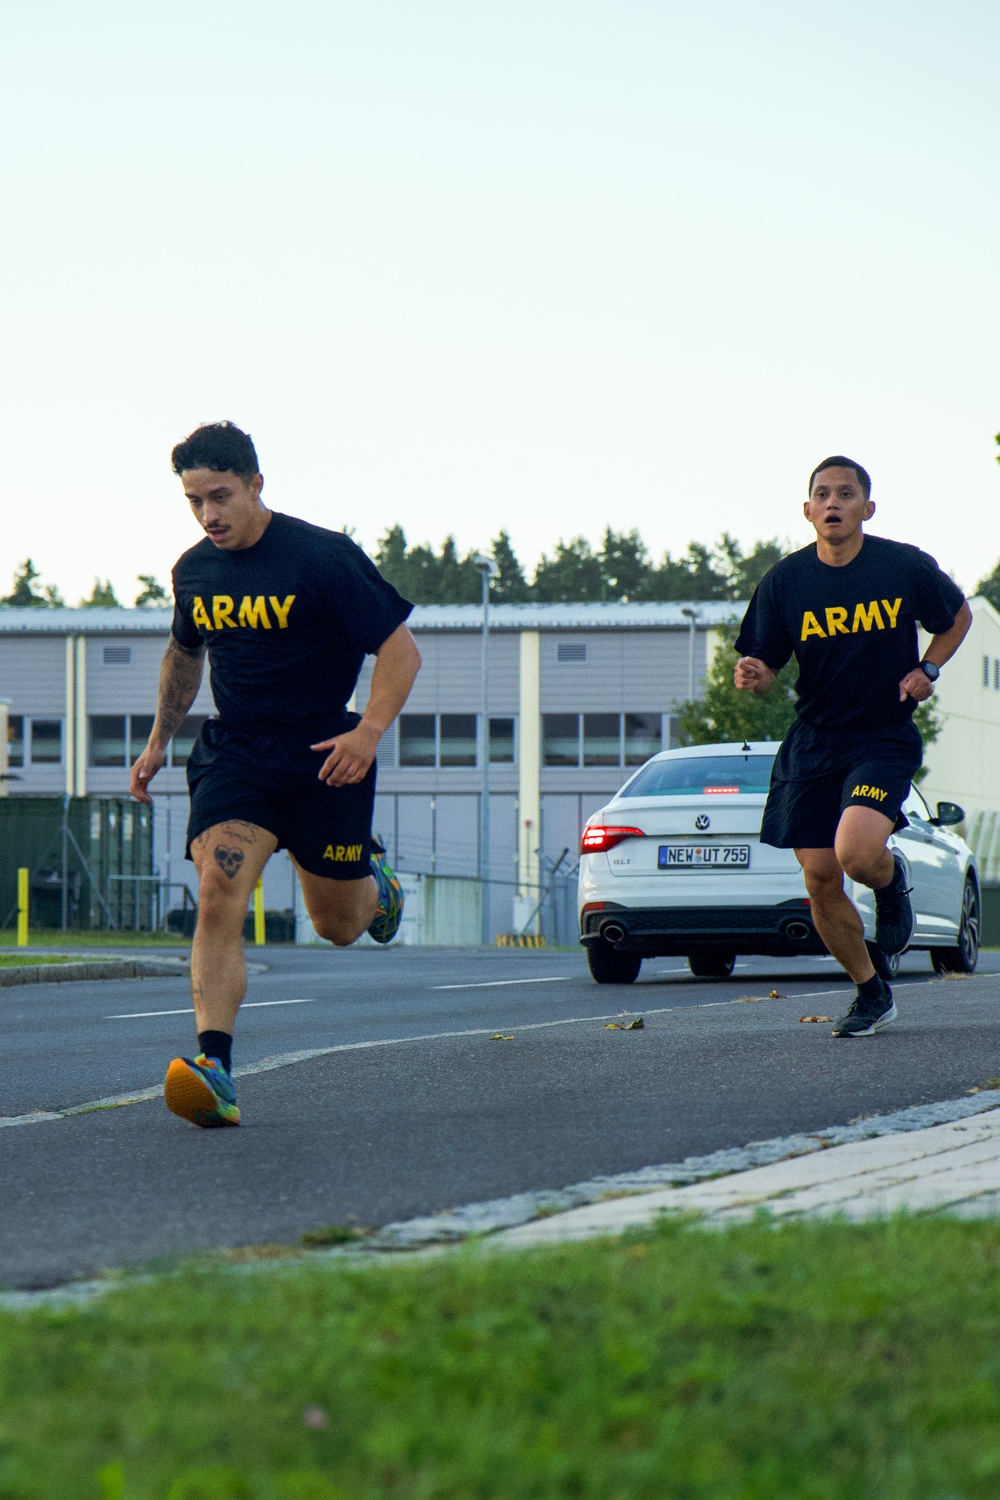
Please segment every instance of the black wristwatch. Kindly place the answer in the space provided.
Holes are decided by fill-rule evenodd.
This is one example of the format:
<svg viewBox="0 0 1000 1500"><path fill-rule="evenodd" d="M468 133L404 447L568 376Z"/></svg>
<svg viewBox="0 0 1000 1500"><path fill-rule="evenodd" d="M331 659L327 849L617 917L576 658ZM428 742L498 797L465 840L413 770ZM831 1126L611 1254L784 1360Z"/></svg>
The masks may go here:
<svg viewBox="0 0 1000 1500"><path fill-rule="evenodd" d="M940 676L940 667L932 661L927 660L923 660L918 664L919 668L932 683L936 682Z"/></svg>

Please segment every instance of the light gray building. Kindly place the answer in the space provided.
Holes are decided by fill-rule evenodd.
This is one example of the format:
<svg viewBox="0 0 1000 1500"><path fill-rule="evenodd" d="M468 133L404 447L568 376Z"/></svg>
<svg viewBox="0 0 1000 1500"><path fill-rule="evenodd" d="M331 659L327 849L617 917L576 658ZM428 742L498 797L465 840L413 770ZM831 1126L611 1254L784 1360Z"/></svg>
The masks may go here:
<svg viewBox="0 0 1000 1500"><path fill-rule="evenodd" d="M490 924L493 934L523 929L552 868L565 849L562 870L576 867L582 823L623 781L629 769L673 742L675 707L699 688L718 638L715 626L742 613L742 605L713 602L683 604L493 606L489 644ZM57 610L0 608L0 699L9 699L9 795L121 795L127 790L129 765L146 741L152 720L159 666L171 620L169 610ZM479 838L484 742L482 706L482 613L477 606L417 606L410 620L424 663L406 710L381 744L375 824L397 869L411 874L476 877L480 867ZM208 675L155 783L154 857L168 905L179 905L184 884L196 895L195 868L183 858L187 800L184 766L201 721L213 711ZM265 875L265 903L271 909L294 907L292 867L284 854L271 861ZM357 707L364 707L372 664L369 657L358 688Z"/></svg>

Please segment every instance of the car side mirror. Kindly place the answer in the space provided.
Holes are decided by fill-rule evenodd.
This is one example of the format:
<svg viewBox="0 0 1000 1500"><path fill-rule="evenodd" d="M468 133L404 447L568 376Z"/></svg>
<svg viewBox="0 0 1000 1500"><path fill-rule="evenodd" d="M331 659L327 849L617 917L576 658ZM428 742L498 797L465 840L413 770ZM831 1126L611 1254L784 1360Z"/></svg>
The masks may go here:
<svg viewBox="0 0 1000 1500"><path fill-rule="evenodd" d="M945 801L937 804L937 815L931 821L936 826L949 826L959 824L965 820L965 810L957 804Z"/></svg>

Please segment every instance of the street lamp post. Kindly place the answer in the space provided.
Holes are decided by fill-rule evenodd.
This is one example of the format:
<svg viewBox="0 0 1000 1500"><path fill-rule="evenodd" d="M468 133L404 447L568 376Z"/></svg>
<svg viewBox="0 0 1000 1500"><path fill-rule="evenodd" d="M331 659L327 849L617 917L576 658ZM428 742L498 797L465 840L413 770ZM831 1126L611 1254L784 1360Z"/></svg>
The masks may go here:
<svg viewBox="0 0 1000 1500"><path fill-rule="evenodd" d="M682 606L681 613L688 619L689 625L689 691L688 695L689 701L693 701L695 694L695 636L696 622L698 618L698 611L690 606Z"/></svg>
<svg viewBox="0 0 1000 1500"><path fill-rule="evenodd" d="M473 561L480 574L482 586L482 663L481 667L482 693L480 747L481 759L481 787L479 833L479 867L481 922L481 942L486 947L490 941L489 860L490 834L490 771L488 670L489 616L489 594L490 580L498 575L499 569L494 558L478 554Z"/></svg>

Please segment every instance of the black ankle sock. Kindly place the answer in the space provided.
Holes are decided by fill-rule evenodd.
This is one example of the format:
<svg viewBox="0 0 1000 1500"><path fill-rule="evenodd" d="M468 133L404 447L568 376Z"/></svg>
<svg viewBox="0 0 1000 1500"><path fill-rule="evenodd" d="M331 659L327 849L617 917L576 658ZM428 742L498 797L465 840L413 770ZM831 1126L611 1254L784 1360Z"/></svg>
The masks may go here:
<svg viewBox="0 0 1000 1500"><path fill-rule="evenodd" d="M198 1038L200 1052L206 1056L217 1059L227 1071L231 1073L232 1035L221 1031L207 1030L199 1033Z"/></svg>
<svg viewBox="0 0 1000 1500"><path fill-rule="evenodd" d="M868 980L858 985L859 996L867 1000L879 1000L885 998L886 988L882 979L876 973Z"/></svg>

